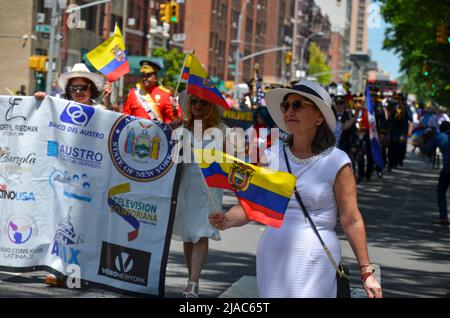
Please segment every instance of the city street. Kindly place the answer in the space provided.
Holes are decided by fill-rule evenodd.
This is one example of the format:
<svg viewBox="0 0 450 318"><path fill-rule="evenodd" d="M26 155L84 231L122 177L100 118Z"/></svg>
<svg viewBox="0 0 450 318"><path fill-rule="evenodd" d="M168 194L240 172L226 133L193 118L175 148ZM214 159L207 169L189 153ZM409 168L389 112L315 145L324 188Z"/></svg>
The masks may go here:
<svg viewBox="0 0 450 318"><path fill-rule="evenodd" d="M431 220L437 216L435 197L435 190L439 170L433 169L430 161L419 158L416 154L408 153L403 167L385 175L382 180L376 177L370 182L364 182L358 185L359 205L365 219L371 261L380 265L384 297L449 297L450 289L450 236L449 227L431 224ZM200 281L200 296L206 298L229 297L257 297L255 281L255 255L258 241L264 227L253 223L246 226L222 232L222 241L210 241L210 253ZM46 286L43 282L44 272L21 274L0 273L0 297L125 297L123 295L97 290L73 290ZM182 250L182 243L172 240L166 279L166 297L171 298L181 297L181 293L185 285L187 277ZM342 234L340 236L344 263L349 266L354 297L361 297L358 267L349 245ZM224 200L224 205L229 207L237 201L232 195L226 194Z"/></svg>

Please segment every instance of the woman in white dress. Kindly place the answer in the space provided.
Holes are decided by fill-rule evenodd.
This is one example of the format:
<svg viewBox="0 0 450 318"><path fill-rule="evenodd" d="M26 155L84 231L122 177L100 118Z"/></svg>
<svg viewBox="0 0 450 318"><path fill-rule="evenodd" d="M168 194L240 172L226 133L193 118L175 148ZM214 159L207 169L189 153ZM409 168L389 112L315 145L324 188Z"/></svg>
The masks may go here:
<svg viewBox="0 0 450 318"><path fill-rule="evenodd" d="M220 240L219 231L210 225L208 219L208 215L214 211L222 208L222 189L207 188L201 171L197 163L188 163L183 165L179 193L176 215L173 230L173 235L175 239L183 241L183 246L185 259L188 271L188 284L183 294L187 298L197 298L199 290L199 281L202 269L207 258L208 251L209 239ZM185 111L185 121L184 128L187 128L191 133L191 141L195 146L193 129L200 131L205 140L211 139L206 137L208 128L220 128L224 137L226 126L220 121L220 107L213 104L194 95L188 95L185 91L180 94L179 103ZM223 140L213 140L220 143L220 148L223 144ZM202 145L204 147L208 141L204 141Z"/></svg>
<svg viewBox="0 0 450 318"><path fill-rule="evenodd" d="M334 147L335 140L333 132L337 123L331 108L331 99L327 92L318 84L308 81L300 81L291 89L275 89L268 93L267 101L269 112L276 123L281 129L290 133L288 144L277 152L267 153L269 168L281 171L288 171L285 158L286 153L292 173L297 176L296 187L309 214L324 242L330 251L336 263L340 262L340 248L335 229L338 214L344 232L355 254L361 269L361 280L369 298L382 297L381 287L373 274L373 268L369 260L364 222L357 205L356 185L349 158L345 153ZM299 298L304 297L325 298L336 297L337 288L336 279L336 270L320 243L294 194L289 202L281 228L267 227L260 240L257 252L257 279L259 296L265 298ZM226 213L214 213L210 215L210 223L220 230L243 225L250 222L241 206L236 205Z"/></svg>

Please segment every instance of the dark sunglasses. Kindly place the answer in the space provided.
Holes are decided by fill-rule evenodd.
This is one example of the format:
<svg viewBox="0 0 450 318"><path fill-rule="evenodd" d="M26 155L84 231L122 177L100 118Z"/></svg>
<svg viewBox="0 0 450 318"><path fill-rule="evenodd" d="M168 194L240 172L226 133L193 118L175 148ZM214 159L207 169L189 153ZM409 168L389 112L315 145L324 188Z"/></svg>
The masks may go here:
<svg viewBox="0 0 450 318"><path fill-rule="evenodd" d="M294 111L295 112L297 112L303 105L302 101L298 100L296 100L291 103L290 103L287 101L282 101L280 105L282 113L287 113L289 109L291 106L291 104Z"/></svg>
<svg viewBox="0 0 450 318"><path fill-rule="evenodd" d="M200 104L202 106L207 106L209 102L205 100L195 99L191 99L190 103L192 104L190 105L195 105L193 106Z"/></svg>
<svg viewBox="0 0 450 318"><path fill-rule="evenodd" d="M70 93L74 93L78 91L81 92L87 91L90 87L90 85L88 84L84 85L70 85L68 88L68 89Z"/></svg>

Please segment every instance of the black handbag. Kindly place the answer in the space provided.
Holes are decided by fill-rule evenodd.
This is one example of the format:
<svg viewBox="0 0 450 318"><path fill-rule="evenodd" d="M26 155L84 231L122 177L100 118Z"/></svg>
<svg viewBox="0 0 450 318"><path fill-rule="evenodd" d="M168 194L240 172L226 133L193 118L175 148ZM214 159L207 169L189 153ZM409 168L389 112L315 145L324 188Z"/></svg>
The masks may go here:
<svg viewBox="0 0 450 318"><path fill-rule="evenodd" d="M320 235L302 200L300 195L295 185L294 191L296 198L300 205L305 216L308 220L314 232L318 238L320 242L330 261L336 270L337 290L337 298L350 298L350 288L349 269L341 263L337 265L331 253L328 248L325 244ZM286 165L289 173L291 173L291 170L288 158L286 152L285 146L283 149Z"/></svg>

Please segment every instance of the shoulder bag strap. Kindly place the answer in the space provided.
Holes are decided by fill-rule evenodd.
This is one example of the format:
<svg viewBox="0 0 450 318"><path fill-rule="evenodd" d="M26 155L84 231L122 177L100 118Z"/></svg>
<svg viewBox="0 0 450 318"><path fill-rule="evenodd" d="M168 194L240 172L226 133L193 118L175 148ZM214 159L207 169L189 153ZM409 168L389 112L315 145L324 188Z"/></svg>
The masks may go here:
<svg viewBox="0 0 450 318"><path fill-rule="evenodd" d="M343 269L338 266L335 261L331 253L328 248L325 244L320 235L314 223L305 206L297 189L296 185L295 184L294 191L296 198L300 205L305 216L308 220L314 232L319 240L329 259L338 274L342 277L349 279L348 277L343 270ZM286 146L283 147L284 156L288 172L292 174L289 162L286 151Z"/></svg>

